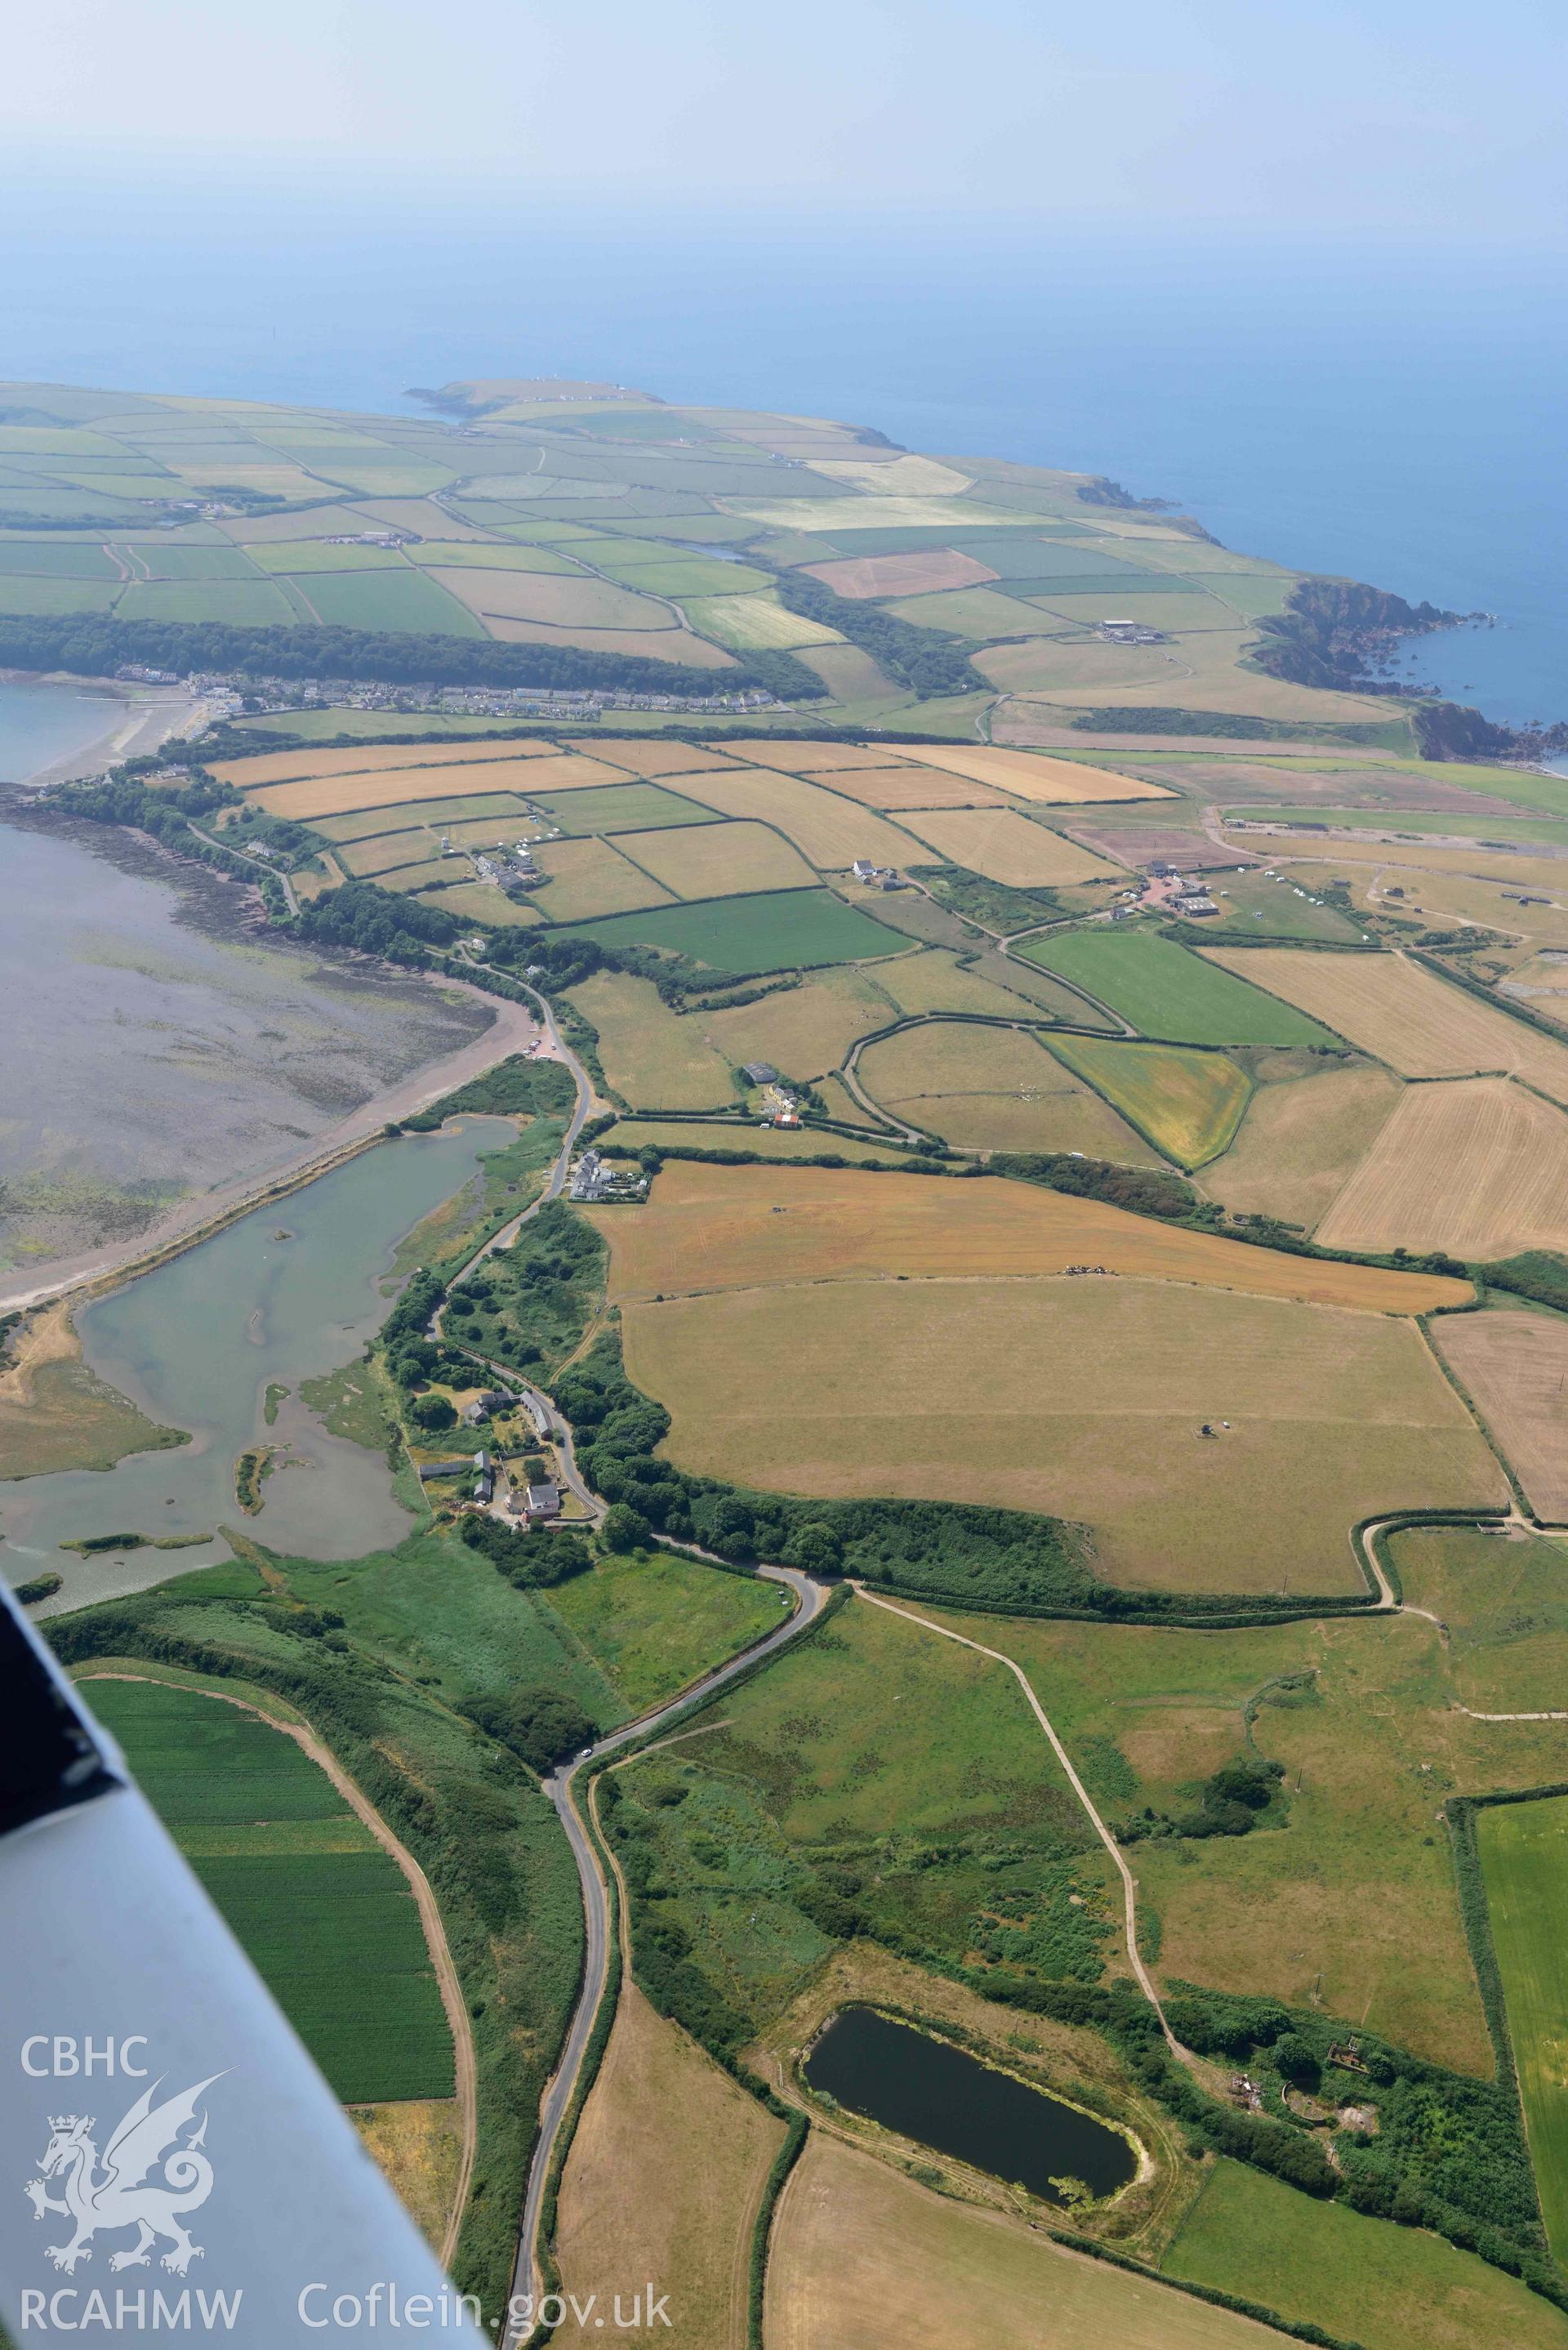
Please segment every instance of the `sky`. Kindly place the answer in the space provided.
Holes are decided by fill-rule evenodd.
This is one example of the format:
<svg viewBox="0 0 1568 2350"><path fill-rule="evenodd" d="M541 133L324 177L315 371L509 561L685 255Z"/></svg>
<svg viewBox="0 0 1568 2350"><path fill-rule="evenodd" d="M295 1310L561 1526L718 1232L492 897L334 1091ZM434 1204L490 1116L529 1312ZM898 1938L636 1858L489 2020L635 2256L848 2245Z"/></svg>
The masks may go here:
<svg viewBox="0 0 1568 2350"><path fill-rule="evenodd" d="M56 0L10 18L0 94L0 176L44 196L66 183L194 191L218 183L279 183L475 205L516 191L594 206L671 205L732 224L746 212L895 216L909 226L1071 219L1158 228L1524 245L1561 241L1568 182L1562 120L1568 14L1547 0L1124 0L1096 9L1041 0L804 0L773 11L701 0L479 0L436 9L426 0L268 0L265 9L180 0Z"/></svg>

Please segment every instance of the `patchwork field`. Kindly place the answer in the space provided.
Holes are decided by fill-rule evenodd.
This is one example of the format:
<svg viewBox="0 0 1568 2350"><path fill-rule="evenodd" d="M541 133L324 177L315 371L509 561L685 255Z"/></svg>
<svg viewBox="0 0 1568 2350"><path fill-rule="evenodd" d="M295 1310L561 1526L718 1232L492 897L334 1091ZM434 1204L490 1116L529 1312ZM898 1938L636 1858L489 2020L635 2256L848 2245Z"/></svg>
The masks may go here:
<svg viewBox="0 0 1568 2350"><path fill-rule="evenodd" d="M401 1872L303 1749L276 1727L222 1700L150 1680L94 1679L87 1691L93 1710L124 1747L141 1785L338 2095L346 2103L452 2095L452 2044L413 1897Z"/></svg>
<svg viewBox="0 0 1568 2350"><path fill-rule="evenodd" d="M807 565L803 568L841 595L854 599L915 595L981 584L996 578L997 574L973 556L950 549L923 553L859 556Z"/></svg>
<svg viewBox="0 0 1568 2350"><path fill-rule="evenodd" d="M1165 1157L1189 1170L1202 1165L1223 1151L1233 1139L1253 1089L1245 1071L1221 1054L1119 1041L1062 1035L1049 1039L1049 1050L1115 1106Z"/></svg>
<svg viewBox="0 0 1568 2350"><path fill-rule="evenodd" d="M1256 958L1251 951L1238 959L1219 954L1206 960L1146 929L1103 930L1057 932L1022 943L1020 955L1083 986L1145 1035L1179 1043L1219 1045L1332 1045L1333 1036L1301 1012L1278 1003L1230 972L1248 974ZM1223 983L1216 986L1215 962L1225 963ZM1313 963L1338 959L1307 956Z"/></svg>
<svg viewBox="0 0 1568 2350"><path fill-rule="evenodd" d="M1434 1326L1434 1336L1443 1357L1468 1391L1518 1476L1534 1513L1549 1522L1568 1521L1568 1319L1518 1310L1489 1310L1483 1313L1446 1317Z"/></svg>
<svg viewBox="0 0 1568 2350"><path fill-rule="evenodd" d="M815 2130L781 2197L768 2272L763 2329L768 2350L910 2350L910 2345L940 2344L948 2350L1262 2350L1278 2337L1261 2325L1100 2262L1073 2256L1014 2217L939 2196L866 2153Z"/></svg>
<svg viewBox="0 0 1568 2350"><path fill-rule="evenodd" d="M903 816L904 827L948 860L1001 882L1023 887L1076 884L1093 879L1121 878L1120 870L1012 809L963 809Z"/></svg>
<svg viewBox="0 0 1568 2350"><path fill-rule="evenodd" d="M583 788L626 780L619 771L589 759L545 756L530 761L525 770L516 766L509 745L504 758L497 758L494 746L485 745L491 755L484 764L422 764L415 775L376 768L285 782L247 790L247 796L266 813L310 823L316 816L397 805L413 797L432 800L485 792Z"/></svg>
<svg viewBox="0 0 1568 2350"><path fill-rule="evenodd" d="M1254 1092L1239 1131L1229 1150L1205 1169L1205 1188L1235 1213L1269 1215L1312 1232L1373 1149L1380 1130L1404 1094L1397 1080L1378 1066L1364 1064L1349 1068L1329 1066L1314 1074L1262 1083Z"/></svg>
<svg viewBox="0 0 1568 2350"><path fill-rule="evenodd" d="M1408 1077L1433 1077L1499 1071L1521 1077L1554 1100L1568 1104L1568 1043L1559 1043L1442 981L1402 955L1337 955L1265 948L1249 951L1211 950L1206 959L1269 990Z"/></svg>
<svg viewBox="0 0 1568 2350"><path fill-rule="evenodd" d="M1429 2233L1360 2214L1338 2202L1324 2203L1231 2159L1221 2159L1164 2262L1166 2273L1266 2303L1289 2320L1386 2350L1467 2350L1487 2339L1525 2350L1562 2350L1568 2343L1568 2317L1516 2280Z"/></svg>
<svg viewBox="0 0 1568 2350"><path fill-rule="evenodd" d="M746 821L719 822L711 819L704 825L622 835L612 845L679 898L694 899L815 886L818 876L789 842L764 824Z"/></svg>
<svg viewBox="0 0 1568 2350"><path fill-rule="evenodd" d="M844 799L811 783L775 771L738 769L732 775L707 772L680 778L683 794L732 817L761 820L787 836L817 870L842 870L860 858L897 867L908 860L914 847L911 837L873 811Z"/></svg>
<svg viewBox="0 0 1568 2350"><path fill-rule="evenodd" d="M1568 2082L1564 2082L1562 2054L1568 2029L1568 1799L1560 1796L1530 1803L1482 1807L1474 1818L1491 1929L1548 2241L1560 2262L1568 2252Z"/></svg>
<svg viewBox="0 0 1568 2350"><path fill-rule="evenodd" d="M1407 1086L1365 1161L1356 1168L1324 1218L1318 1236L1326 1245L1379 1252L1399 1245L1417 1251L1441 1249L1469 1259L1496 1258L1531 1248L1568 1249L1568 1122L1561 1112L1511 1079L1485 1078Z"/></svg>
<svg viewBox="0 0 1568 2350"><path fill-rule="evenodd" d="M219 780L247 791L275 783L371 771L384 773L408 766L452 766L467 762L492 763L552 755L556 747L548 742L493 736L469 743L437 740L410 743L383 743L372 739L358 745L306 747L216 763L211 770ZM401 718L393 722L405 732Z"/></svg>
<svg viewBox="0 0 1568 2350"><path fill-rule="evenodd" d="M413 801L391 807L311 819L311 829L333 843L358 841L395 830L434 823L449 834L454 824L493 818L508 827L521 823L526 816L522 800L511 793L493 793L444 800Z"/></svg>
<svg viewBox="0 0 1568 2350"><path fill-rule="evenodd" d="M963 1150L1079 1151L1091 1156L1146 1166L1160 1164L1158 1155L1095 1091L1053 1060L1031 1032L944 1021L906 1030L871 1045L861 1055L856 1071L864 1087L885 1109Z"/></svg>
<svg viewBox="0 0 1568 2350"><path fill-rule="evenodd" d="M697 1149L735 1152L746 1158L786 1163L813 1158L829 1148L835 1156L850 1162L898 1166L901 1155L895 1145L865 1142L836 1133L830 1138L806 1128L788 1129L763 1127L751 1120L684 1122L672 1118L628 1121L611 1130L601 1146L635 1155L649 1143L663 1149Z"/></svg>

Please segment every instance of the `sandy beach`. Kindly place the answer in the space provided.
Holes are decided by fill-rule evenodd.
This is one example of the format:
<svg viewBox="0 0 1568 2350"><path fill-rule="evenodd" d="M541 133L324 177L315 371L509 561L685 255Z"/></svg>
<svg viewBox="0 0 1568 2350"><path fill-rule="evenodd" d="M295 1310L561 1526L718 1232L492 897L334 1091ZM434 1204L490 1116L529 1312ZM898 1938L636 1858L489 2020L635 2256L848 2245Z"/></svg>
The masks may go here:
<svg viewBox="0 0 1568 2350"><path fill-rule="evenodd" d="M83 699L102 699L104 729L85 744L24 776L12 779L31 789L98 773L115 762L153 753L182 725L197 705L197 699L183 687L142 686L110 679L85 679L57 672L43 677L35 672L4 670L0 675L5 681L31 685L56 685Z"/></svg>

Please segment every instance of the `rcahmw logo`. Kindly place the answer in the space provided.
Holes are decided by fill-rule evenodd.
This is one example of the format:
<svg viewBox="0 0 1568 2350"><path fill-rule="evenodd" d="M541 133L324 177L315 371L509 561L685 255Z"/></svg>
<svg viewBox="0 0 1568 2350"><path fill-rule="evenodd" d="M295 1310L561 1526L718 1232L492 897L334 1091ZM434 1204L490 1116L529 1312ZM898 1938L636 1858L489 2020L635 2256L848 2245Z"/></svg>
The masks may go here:
<svg viewBox="0 0 1568 2350"><path fill-rule="evenodd" d="M221 2073L156 2102L163 2076L152 2081L101 2137L93 2114L51 2115L36 2175L24 2184L36 2218L54 2237L40 2247L56 2268L70 2275L91 2259L96 2237L134 2235L109 2253L111 2272L150 2267L155 2250L164 2270L181 2278L203 2252L186 2222L209 2199L215 2182L213 2160L205 2149L209 2117L203 2101ZM68 2289L23 2292L23 2325L75 2330L145 2325L180 2329L191 2325L192 2294L120 2288L110 2293ZM36 2035L22 2044L22 2070L35 2077L86 2077L99 2072L144 2077L150 2068L134 2059L147 2047L141 2037L103 2043ZM234 2325L243 2293L198 2292L195 2311L204 2327Z"/></svg>

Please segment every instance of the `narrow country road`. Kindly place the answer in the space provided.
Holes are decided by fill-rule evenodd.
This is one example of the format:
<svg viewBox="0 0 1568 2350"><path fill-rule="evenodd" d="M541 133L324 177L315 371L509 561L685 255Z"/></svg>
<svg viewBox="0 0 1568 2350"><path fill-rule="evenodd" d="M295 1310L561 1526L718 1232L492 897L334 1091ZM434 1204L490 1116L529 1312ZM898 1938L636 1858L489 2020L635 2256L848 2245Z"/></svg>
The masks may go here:
<svg viewBox="0 0 1568 2350"><path fill-rule="evenodd" d="M575 1782L587 1756L579 1756L557 1767L544 1782L544 1790L560 1817L577 1866L585 1910L586 1945L579 1993L556 2073L547 2085L541 2108L540 2129L530 2168L511 2289L511 2304L501 2337L501 2350L513 2350L532 2331L512 2314L524 2297L536 2306L542 2287L538 2241L545 2193L559 2134L574 2096L607 1980L609 1943L608 1890L576 1796ZM797 1603L788 1620L769 1635L689 1686L670 1700L605 1736L590 1752L595 1763L722 1689L743 1671L795 1638L822 1612L829 1589L796 1570L763 1565L756 1570L761 1577L787 1587Z"/></svg>
<svg viewBox="0 0 1568 2350"><path fill-rule="evenodd" d="M205 845L250 863L262 874L268 875L280 883L289 916L296 919L299 912L298 901L288 874L267 859L233 844L217 840L202 830L193 820L187 818L188 828L194 837Z"/></svg>

